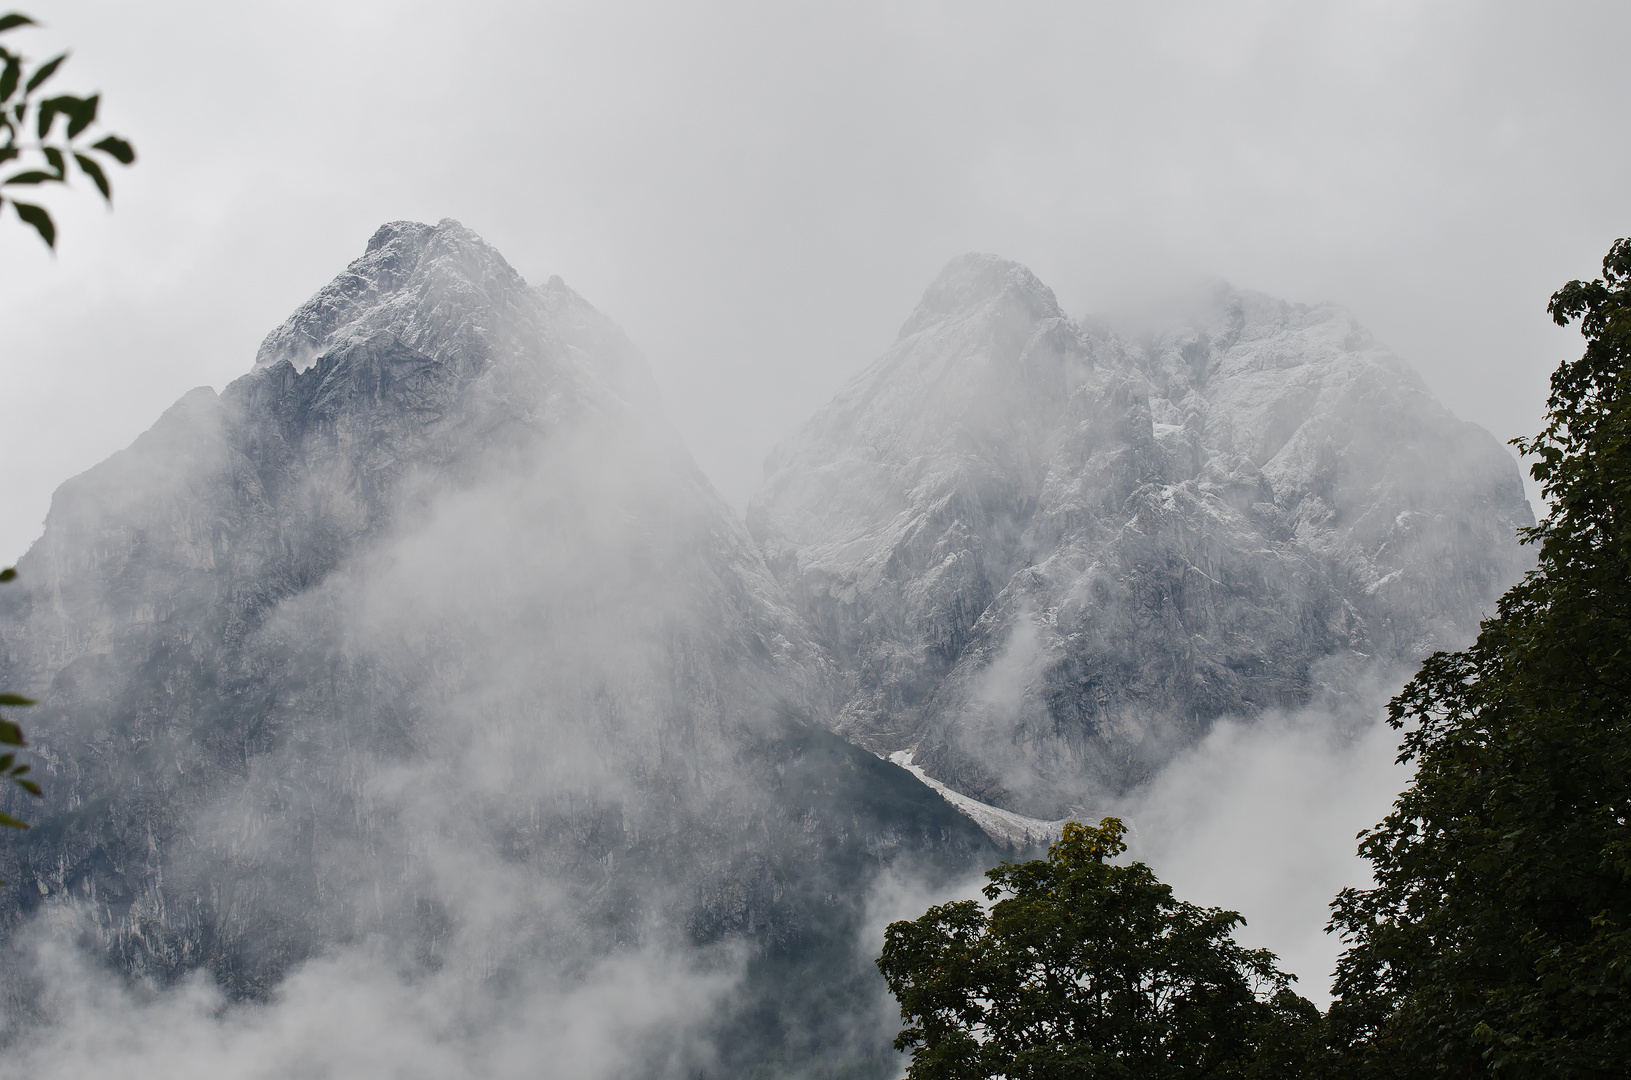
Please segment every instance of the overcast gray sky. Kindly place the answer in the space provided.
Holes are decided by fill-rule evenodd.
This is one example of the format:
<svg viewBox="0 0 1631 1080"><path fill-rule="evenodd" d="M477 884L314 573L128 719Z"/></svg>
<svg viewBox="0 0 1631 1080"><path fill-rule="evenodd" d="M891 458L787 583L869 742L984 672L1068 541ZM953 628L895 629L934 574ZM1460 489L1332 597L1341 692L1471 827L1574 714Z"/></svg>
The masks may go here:
<svg viewBox="0 0 1631 1080"><path fill-rule="evenodd" d="M24 6L48 27L13 37L36 57L72 47L61 87L106 93L105 119L139 147L139 165L115 177L117 210L108 216L88 190L54 200L64 235L55 259L11 218L0 224L0 365L8 408L1 434L7 517L0 525L0 558L15 557L36 536L53 487L127 443L191 386L222 386L247 369L262 336L358 253L381 221L455 217L485 235L532 281L557 273L622 323L650 358L677 424L720 489L740 506L758 481L763 455L890 341L927 282L950 255L976 248L1028 263L1076 315L1113 313L1212 276L1300 301L1340 301L1417 368L1452 409L1506 438L1536 428L1550 370L1579 340L1546 323L1544 299L1567 278L1593 274L1610 240L1631 231L1624 43L1631 38L1631 5L1615 3L802 3L222 3L37 0Z"/></svg>

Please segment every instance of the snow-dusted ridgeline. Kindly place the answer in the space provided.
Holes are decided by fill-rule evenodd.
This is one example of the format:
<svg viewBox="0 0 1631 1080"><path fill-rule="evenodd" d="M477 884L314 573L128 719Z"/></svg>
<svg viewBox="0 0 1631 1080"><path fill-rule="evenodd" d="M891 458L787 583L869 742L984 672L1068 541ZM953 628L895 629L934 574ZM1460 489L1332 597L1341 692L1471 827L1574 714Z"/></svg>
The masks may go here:
<svg viewBox="0 0 1631 1080"><path fill-rule="evenodd" d="M1387 679L1433 650L1465 642L1490 604L1528 565L1514 534L1533 520L1512 457L1486 431L1450 416L1410 370L1336 306L1305 307L1220 287L1196 311L1131 337L1067 318L1050 290L1025 268L991 255L953 259L903 327L897 342L771 456L748 520L773 569L846 673L838 730L881 755L908 748L925 773L971 798L1046 819L1077 812L1144 780L1219 717L1316 706L1341 714L1368 679Z"/></svg>

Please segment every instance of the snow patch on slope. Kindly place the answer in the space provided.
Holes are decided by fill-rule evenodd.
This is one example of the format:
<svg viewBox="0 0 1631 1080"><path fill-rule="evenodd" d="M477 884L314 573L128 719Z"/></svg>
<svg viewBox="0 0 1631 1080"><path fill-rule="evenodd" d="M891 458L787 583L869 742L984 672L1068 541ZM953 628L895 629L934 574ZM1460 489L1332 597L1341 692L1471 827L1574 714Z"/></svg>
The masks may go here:
<svg viewBox="0 0 1631 1080"><path fill-rule="evenodd" d="M927 774L923 768L914 764L912 750L902 750L888 755L887 760L905 769L938 793L957 810L972 820L995 842L1010 849L1023 850L1050 845L1060 837L1063 827L1071 818L1049 821L1029 817L984 803L959 793Z"/></svg>

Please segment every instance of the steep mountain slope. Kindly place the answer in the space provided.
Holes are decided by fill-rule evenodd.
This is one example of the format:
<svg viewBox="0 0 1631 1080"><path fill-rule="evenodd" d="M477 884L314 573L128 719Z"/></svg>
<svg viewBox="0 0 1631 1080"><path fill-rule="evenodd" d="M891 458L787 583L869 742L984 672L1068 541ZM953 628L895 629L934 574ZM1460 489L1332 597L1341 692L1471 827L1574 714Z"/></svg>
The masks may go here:
<svg viewBox="0 0 1631 1080"><path fill-rule="evenodd" d="M867 1048L876 986L852 944L868 882L891 863L947 872L989 857L986 837L912 776L828 735L833 673L751 541L666 427L642 361L614 326L557 279L534 289L473 233L450 221L381 227L365 254L266 339L252 371L222 392L192 391L129 449L64 485L0 612L3 681L45 701L31 714L49 805L19 808L39 825L0 855L8 927L39 911L69 918L124 971L168 981L203 967L238 997L265 997L310 957L363 948L407 979L454 987L447 1008L473 1025L526 1021L528 996L622 954L656 965L738 965L745 981L662 1056L627 1068L733 1073L777 1056L843 1052L846 1031ZM7 989L16 1005L37 991L19 961Z"/></svg>
<svg viewBox="0 0 1631 1080"><path fill-rule="evenodd" d="M1512 459L1487 432L1452 418L1408 369L1337 308L1294 305L1220 289L1207 311L1135 343L1067 319L1050 290L1025 268L990 255L958 257L930 287L893 347L772 456L748 519L775 572L838 658L849 681L838 730L879 753L909 749L930 775L971 796L1046 820L1140 781L1219 717L1318 704L1339 708L1365 675L1465 640L1483 610L1526 566L1514 530L1533 521Z"/></svg>

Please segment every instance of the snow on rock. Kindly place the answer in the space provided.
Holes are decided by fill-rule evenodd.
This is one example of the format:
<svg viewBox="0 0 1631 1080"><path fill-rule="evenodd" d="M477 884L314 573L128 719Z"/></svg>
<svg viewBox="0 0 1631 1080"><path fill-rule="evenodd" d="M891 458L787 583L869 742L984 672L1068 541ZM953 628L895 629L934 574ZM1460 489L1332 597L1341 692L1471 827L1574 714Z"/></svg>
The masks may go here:
<svg viewBox="0 0 1631 1080"><path fill-rule="evenodd" d="M1344 709L1359 683L1468 640L1480 616L1528 564L1514 533L1533 521L1512 457L1487 433L1448 414L1404 363L1379 346L1346 312L1329 305L1305 307L1220 287L1201 310L1132 339L1067 318L1050 290L1021 266L990 255L965 255L949 263L889 349L768 459L765 484L749 504L749 526L774 570L846 673L838 730L880 754L909 748L927 775L972 798L1046 820L1073 813L1144 780L1219 717L1309 706Z"/></svg>
<svg viewBox="0 0 1631 1080"><path fill-rule="evenodd" d="M914 765L912 750L901 750L888 755L887 760L906 769L942 796L948 803L973 821L996 843L1016 853L1023 853L1052 844L1060 837L1064 825L1071 820L1043 821L986 804L955 791L926 773L921 766Z"/></svg>
<svg viewBox="0 0 1631 1080"><path fill-rule="evenodd" d="M875 978L854 943L871 879L894 859L964 873L995 854L985 836L921 783L830 734L833 669L740 521L708 483L662 417L642 359L613 323L556 279L535 289L467 228L447 222L386 224L354 263L268 337L252 370L224 390L189 393L128 449L63 485L16 584L0 594L0 671L5 685L43 698L29 728L47 798L23 809L38 826L0 854L0 933L25 925L30 911L76 911L80 938L126 974L164 984L205 968L231 998L270 996L306 960L366 946L410 983L435 974L460 990L445 1012L505 1024L518 994L606 958L740 941L807 959L769 965L709 1024L741 1073L767 1068L755 1055L816 1056L877 1009ZM24 966L0 967L0 1002L27 1000ZM855 995L829 992L853 973Z"/></svg>

